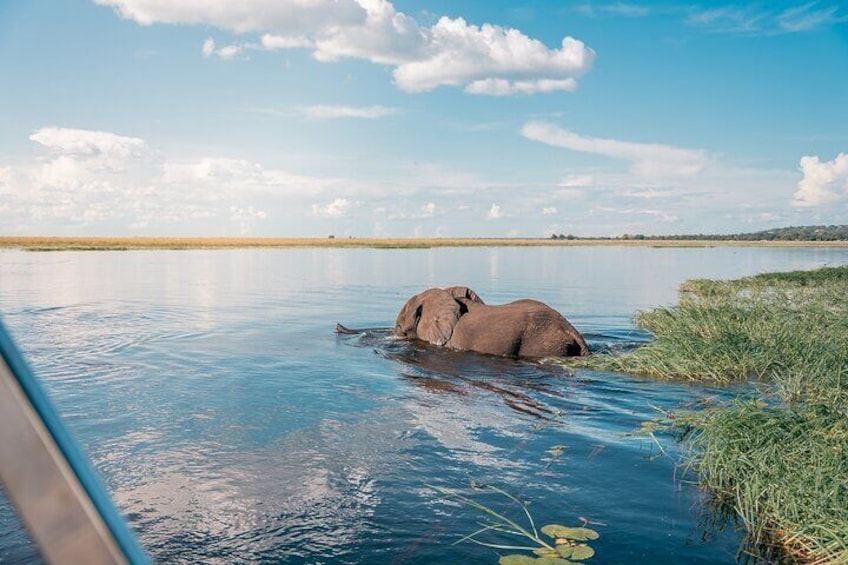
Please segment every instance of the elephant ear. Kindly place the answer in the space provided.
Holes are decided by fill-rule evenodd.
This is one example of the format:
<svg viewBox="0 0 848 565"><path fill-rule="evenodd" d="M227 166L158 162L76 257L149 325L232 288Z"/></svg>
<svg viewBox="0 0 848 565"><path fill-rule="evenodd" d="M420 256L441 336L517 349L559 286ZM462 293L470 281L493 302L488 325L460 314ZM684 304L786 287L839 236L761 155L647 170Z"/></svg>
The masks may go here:
<svg viewBox="0 0 848 565"><path fill-rule="evenodd" d="M422 305L421 316L417 331L418 338L436 345L445 345L449 340L453 332L454 327L459 319L461 314L459 304L450 293L443 290L428 292L422 298Z"/></svg>
<svg viewBox="0 0 848 565"><path fill-rule="evenodd" d="M414 337L420 319L422 308L422 295L420 294L411 298L406 302L397 316L394 333L401 337Z"/></svg>
<svg viewBox="0 0 848 565"><path fill-rule="evenodd" d="M464 298L477 303L484 304L484 302L475 291L465 286L454 286L443 289L455 299L460 299Z"/></svg>

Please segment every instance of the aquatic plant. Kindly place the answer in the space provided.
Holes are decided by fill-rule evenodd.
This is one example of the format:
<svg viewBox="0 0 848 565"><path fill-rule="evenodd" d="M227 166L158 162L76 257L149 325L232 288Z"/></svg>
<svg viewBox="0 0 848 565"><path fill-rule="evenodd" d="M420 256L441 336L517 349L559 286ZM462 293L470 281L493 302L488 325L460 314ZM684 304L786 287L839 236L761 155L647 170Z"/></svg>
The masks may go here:
<svg viewBox="0 0 848 565"><path fill-rule="evenodd" d="M822 404L809 404L795 407L773 406L754 401L737 401L728 406L711 409L690 417L691 433L687 439L693 467L699 474L702 483L715 496L715 502L732 507L749 534L748 545L752 547L780 544L792 555L815 563L848 563L848 419L838 411Z"/></svg>
<svg viewBox="0 0 848 565"><path fill-rule="evenodd" d="M696 411L680 411L663 418L665 427L679 431L687 447L687 468L698 472L701 485L712 494L713 504L730 512L748 531L747 549L763 556L762 548L779 547L784 555L802 562L848 564L848 266L786 273L772 273L731 281L694 280L681 285L679 305L637 314L636 323L656 336L652 343L622 355L602 355L587 359L589 366L662 378L725 383L753 380L760 382L759 398L737 401ZM652 433L657 423L646 427Z"/></svg>
<svg viewBox="0 0 848 565"><path fill-rule="evenodd" d="M736 381L755 380L765 383L787 403L819 399L830 405L848 400L848 266L808 272L777 273L724 282L703 280L690 281L681 286L681 299L677 306L637 313L636 324L655 335L655 341L621 355L598 355L573 360L568 364L668 379L680 379L724 384Z"/></svg>
<svg viewBox="0 0 848 565"><path fill-rule="evenodd" d="M491 485L482 486L474 484L475 488L489 490L505 497L520 508L527 520L526 526L510 518L503 512L499 512L488 506L467 496L434 486L429 487L447 496L479 511L484 515L484 520L478 523L482 528L459 539L454 545L465 542L469 542L499 550L513 550L530 552L503 555L499 557L498 565L567 565L584 561L594 556L595 550L585 542L596 540L601 536L594 530L585 526L590 522L582 518L583 525L575 527L568 527L557 524L549 524L537 529L535 522L526 504L507 492ZM521 538L525 545L517 545L484 541L478 538L483 534L493 532ZM540 533L554 540L549 542Z"/></svg>

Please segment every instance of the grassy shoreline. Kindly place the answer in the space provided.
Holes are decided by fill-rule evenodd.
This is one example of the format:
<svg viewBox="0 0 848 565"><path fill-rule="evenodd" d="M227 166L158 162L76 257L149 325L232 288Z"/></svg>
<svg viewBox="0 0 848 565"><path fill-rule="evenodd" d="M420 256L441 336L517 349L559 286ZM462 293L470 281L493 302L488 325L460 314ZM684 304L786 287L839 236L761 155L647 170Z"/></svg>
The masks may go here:
<svg viewBox="0 0 848 565"><path fill-rule="evenodd" d="M740 241L718 240L650 240L597 239L559 240L536 238L226 238L202 237L50 237L28 236L24 237L0 236L0 249L6 248L36 251L125 250L144 249L166 249L170 250L191 249L287 248L352 248L407 249L443 247L507 247L530 246L555 247L608 246L676 248L681 247L848 247L848 241Z"/></svg>
<svg viewBox="0 0 848 565"><path fill-rule="evenodd" d="M717 384L745 381L760 382L759 396L699 410L673 413L656 424L681 434L688 449L687 466L698 473L701 485L712 494L714 502L741 523L748 532L748 549L755 551L770 547L796 562L822 564L848 564L848 266L807 271L765 274L732 281L695 280L682 284L679 304L636 314L637 324L653 333L656 339L646 346L618 356L600 355L581 361L585 366L668 379L680 379Z"/></svg>

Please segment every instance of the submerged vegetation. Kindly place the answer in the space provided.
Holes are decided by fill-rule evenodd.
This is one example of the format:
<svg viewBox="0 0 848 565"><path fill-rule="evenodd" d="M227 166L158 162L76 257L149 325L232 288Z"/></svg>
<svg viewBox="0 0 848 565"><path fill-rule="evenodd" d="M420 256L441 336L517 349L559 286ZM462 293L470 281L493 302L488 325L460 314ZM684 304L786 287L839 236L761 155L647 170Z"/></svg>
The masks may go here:
<svg viewBox="0 0 848 565"><path fill-rule="evenodd" d="M481 528L457 541L454 545L465 542L470 542L497 550L520 551L524 553L513 553L500 556L498 563L502 565L568 565L587 560L595 555L595 551L587 542L599 539L599 533L586 526L588 522L583 519L583 526L569 527L556 524L549 524L538 528L526 504L507 492L494 486L475 487L488 490L504 497L520 508L526 520L526 525L522 525L518 521L507 516L505 511L500 512L472 498L436 487L430 487L446 496L481 512L483 519L479 524ZM504 535L520 539L519 543L497 543L493 541L482 541L479 536L486 533Z"/></svg>
<svg viewBox="0 0 848 565"><path fill-rule="evenodd" d="M621 355L597 355L583 362L593 367L669 379L686 379L720 384L749 380L758 381L760 396L698 411L667 415L664 423L680 432L690 450L688 466L699 473L701 484L747 528L751 548L779 547L783 554L800 562L848 564L848 267L766 274L732 281L695 280L682 284L679 305L637 314L637 324L656 335L653 343Z"/></svg>

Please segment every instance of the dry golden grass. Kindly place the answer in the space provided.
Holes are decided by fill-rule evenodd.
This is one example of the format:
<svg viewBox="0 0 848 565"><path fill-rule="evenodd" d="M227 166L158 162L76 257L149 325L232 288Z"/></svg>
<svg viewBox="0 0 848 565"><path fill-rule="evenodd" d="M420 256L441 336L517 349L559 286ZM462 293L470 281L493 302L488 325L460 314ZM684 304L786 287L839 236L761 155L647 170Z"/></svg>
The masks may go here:
<svg viewBox="0 0 848 565"><path fill-rule="evenodd" d="M597 239L563 240L520 238L311 238L230 238L184 237L0 237L0 248L13 248L36 251L89 250L172 249L278 248L400 248L540 246L551 247L595 246L664 247L848 247L848 241L823 242L801 241L720 241L698 240L624 240Z"/></svg>

